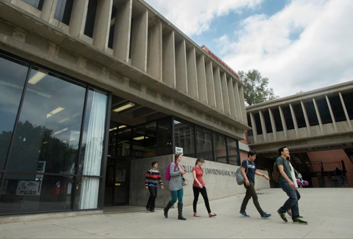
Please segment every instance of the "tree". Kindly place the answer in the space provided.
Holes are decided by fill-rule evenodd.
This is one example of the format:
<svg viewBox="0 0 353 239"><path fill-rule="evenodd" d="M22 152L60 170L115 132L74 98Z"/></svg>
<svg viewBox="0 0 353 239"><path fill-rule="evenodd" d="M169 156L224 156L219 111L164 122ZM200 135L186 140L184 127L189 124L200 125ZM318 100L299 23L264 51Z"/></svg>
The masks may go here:
<svg viewBox="0 0 353 239"><path fill-rule="evenodd" d="M238 74L241 80L243 81L244 85L244 94L245 100L248 105L252 105L276 99L279 97L274 94L274 92L272 88L268 88L269 80L268 78L263 78L258 70L251 70L246 73L242 71L239 71Z"/></svg>

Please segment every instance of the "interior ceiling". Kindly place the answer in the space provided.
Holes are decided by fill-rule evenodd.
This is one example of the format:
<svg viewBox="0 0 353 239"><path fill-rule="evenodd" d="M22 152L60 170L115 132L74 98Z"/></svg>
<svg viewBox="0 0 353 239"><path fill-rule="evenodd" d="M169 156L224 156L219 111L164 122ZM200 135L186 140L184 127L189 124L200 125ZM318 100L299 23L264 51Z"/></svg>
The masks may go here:
<svg viewBox="0 0 353 239"><path fill-rule="evenodd" d="M130 102L132 102L122 98L121 98L117 96L113 96L112 102L111 115L111 121L117 122L118 123L125 124L130 126L134 126L138 125L159 119L168 116L164 114L144 106L137 104L133 102L136 105L133 107L117 113L117 112L112 111L122 105L129 103Z"/></svg>

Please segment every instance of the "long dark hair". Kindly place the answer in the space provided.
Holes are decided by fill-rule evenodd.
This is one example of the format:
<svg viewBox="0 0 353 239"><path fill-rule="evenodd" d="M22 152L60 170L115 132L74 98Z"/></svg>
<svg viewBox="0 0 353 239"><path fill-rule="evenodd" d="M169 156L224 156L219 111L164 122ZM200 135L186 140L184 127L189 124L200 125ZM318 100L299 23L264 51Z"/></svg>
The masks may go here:
<svg viewBox="0 0 353 239"><path fill-rule="evenodd" d="M206 161L204 159L200 158L198 158L195 163L195 165L196 167L199 162L203 163ZM202 171L204 170L200 167L200 168Z"/></svg>
<svg viewBox="0 0 353 239"><path fill-rule="evenodd" d="M178 164L177 159L182 155L180 154L175 154L175 158L174 161L177 166L178 166Z"/></svg>

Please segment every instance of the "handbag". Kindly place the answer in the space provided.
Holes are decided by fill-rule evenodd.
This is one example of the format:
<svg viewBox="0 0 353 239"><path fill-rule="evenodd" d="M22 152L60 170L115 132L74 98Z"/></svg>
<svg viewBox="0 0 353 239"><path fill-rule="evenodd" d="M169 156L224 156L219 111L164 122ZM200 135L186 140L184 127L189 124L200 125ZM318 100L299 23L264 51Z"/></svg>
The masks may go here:
<svg viewBox="0 0 353 239"><path fill-rule="evenodd" d="M183 177L185 176L181 175L182 181L182 186L187 186L189 184L187 179ZM183 170L182 166L179 166L180 170Z"/></svg>

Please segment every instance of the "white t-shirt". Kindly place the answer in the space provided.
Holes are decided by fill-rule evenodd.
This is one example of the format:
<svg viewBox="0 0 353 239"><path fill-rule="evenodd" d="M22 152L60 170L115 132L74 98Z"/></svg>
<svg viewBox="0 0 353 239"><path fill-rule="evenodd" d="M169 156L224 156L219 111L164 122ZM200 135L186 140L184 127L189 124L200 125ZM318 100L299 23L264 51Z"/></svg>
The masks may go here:
<svg viewBox="0 0 353 239"><path fill-rule="evenodd" d="M295 174L294 168L290 162L289 163L291 170L291 175L294 181L294 183L297 189L298 187L298 186Z"/></svg>

